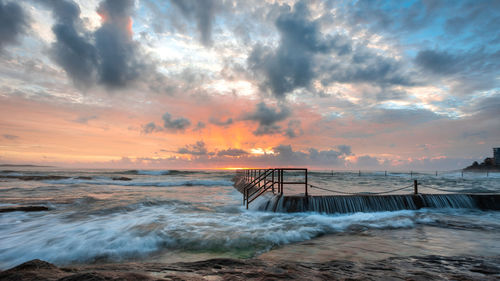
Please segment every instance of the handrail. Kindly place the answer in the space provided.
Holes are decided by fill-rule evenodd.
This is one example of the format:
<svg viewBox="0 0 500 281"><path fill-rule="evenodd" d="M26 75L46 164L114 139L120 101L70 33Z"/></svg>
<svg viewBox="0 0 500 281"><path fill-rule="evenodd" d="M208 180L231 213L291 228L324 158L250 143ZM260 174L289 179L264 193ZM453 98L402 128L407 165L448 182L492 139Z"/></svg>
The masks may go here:
<svg viewBox="0 0 500 281"><path fill-rule="evenodd" d="M243 192L243 202L246 206L248 210L248 205L271 188L273 193L275 193L275 186L277 186L277 191L281 196L283 193L283 188L285 184L304 184L305 192L305 196L308 196L308 168L268 168L266 169L240 169L235 171L237 175L243 183L242 194ZM284 181L284 171L304 171L304 181ZM271 179L267 178L271 177Z"/></svg>
<svg viewBox="0 0 500 281"><path fill-rule="evenodd" d="M243 193L244 199L243 197L244 202L244 204L246 200L247 210L248 208L248 204L256 198L252 199L249 203L249 198L255 194L255 192L251 194L249 194L250 189L259 186L259 190L262 179L264 182L268 175L269 176L271 172L275 172L274 171L273 169L266 169L264 173L260 173L262 169L256 169L256 170L252 171L255 172L255 176L257 174L256 171L258 170L259 172L259 176L257 177L249 177L249 179L255 178L253 180L248 183L247 184L243 189Z"/></svg>

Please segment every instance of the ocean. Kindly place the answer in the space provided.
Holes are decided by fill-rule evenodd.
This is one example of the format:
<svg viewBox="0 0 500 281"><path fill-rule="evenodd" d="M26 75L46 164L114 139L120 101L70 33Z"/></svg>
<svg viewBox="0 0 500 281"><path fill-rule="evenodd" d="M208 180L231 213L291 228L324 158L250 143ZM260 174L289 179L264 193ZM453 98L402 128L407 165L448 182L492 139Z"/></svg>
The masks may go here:
<svg viewBox="0 0 500 281"><path fill-rule="evenodd" d="M233 186L234 171L218 170L196 171L166 170L76 170L46 167L8 167L0 171L0 209L18 206L46 206L50 210L38 212L0 212L0 269L6 269L32 259L41 259L58 265L79 264L92 264L100 262L170 262L202 260L216 257L251 258L316 262L334 260L377 260L390 257L430 255L453 256L471 255L478 256L497 256L500 251L500 212L479 210L474 208L431 208L427 209L338 214L307 213L279 213L260 211L250 205L249 211L242 205L242 196ZM444 173L414 173L352 172L309 172L309 181L314 185L346 192L382 192L411 185L415 178L422 184L419 191L425 193L467 192L484 193L500 193L500 173ZM299 187L285 188L285 194L304 193ZM326 191L310 189L312 195L330 195ZM400 194L411 193L411 189L396 192Z"/></svg>

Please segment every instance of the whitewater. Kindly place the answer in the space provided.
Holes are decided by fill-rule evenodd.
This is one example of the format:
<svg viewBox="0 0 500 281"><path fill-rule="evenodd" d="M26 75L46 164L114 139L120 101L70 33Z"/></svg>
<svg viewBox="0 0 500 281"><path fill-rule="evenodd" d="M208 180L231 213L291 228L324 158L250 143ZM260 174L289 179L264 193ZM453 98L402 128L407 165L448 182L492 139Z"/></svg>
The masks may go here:
<svg viewBox="0 0 500 281"><path fill-rule="evenodd" d="M500 252L500 212L474 209L433 208L429 209L340 214L304 213L274 213L245 208L242 204L242 196L233 186L234 171L219 170L197 171L161 170L78 170L33 167L29 168L11 168L0 171L0 208L15 206L47 206L49 211L35 212L0 212L0 269L5 269L32 259L42 259L59 265L76 264L89 264L98 262L151 261L171 262L200 260L214 257L259 258L318 261L336 259L380 258L405 255L462 255L495 256ZM500 175L466 174L463 178L460 173L434 174L382 173L371 172L360 175L352 172L310 172L310 181L314 184L351 192L378 192L408 185L415 177L429 186L460 192L500 193ZM302 192L289 188L289 194Z"/></svg>

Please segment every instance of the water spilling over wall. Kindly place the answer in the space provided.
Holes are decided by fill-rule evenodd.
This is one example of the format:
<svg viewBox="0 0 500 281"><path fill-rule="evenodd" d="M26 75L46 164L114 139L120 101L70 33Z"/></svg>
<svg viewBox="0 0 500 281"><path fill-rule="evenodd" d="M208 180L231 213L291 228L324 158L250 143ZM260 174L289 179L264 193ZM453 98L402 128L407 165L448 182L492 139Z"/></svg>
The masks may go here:
<svg viewBox="0 0 500 281"><path fill-rule="evenodd" d="M310 211L322 213L344 213L367 212L393 211L402 210L415 210L423 208L460 208L490 210L500 210L500 194L425 194L369 195L343 195L321 196L285 196L269 193L253 203L252 209L277 212L305 212ZM247 185L242 181L235 179L235 188L243 193L243 187Z"/></svg>
<svg viewBox="0 0 500 281"><path fill-rule="evenodd" d="M302 212L311 211L323 213L344 213L367 212L392 211L403 210L414 210L424 208L458 208L500 210L500 195L483 195L461 194L420 194L418 195L364 195L342 196L282 196L278 195L268 196L263 200L258 201L253 208L266 211L285 212Z"/></svg>

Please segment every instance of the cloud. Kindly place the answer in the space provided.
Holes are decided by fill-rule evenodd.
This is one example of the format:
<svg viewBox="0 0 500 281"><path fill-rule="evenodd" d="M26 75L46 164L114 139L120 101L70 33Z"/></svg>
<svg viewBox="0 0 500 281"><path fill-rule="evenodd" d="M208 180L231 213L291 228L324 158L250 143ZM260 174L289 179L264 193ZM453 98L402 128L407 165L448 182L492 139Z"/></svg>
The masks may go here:
<svg viewBox="0 0 500 281"><path fill-rule="evenodd" d="M163 127L158 125L154 122L150 122L141 126L141 133L146 134L150 134L156 132L161 132L166 130L174 132L179 131L183 131L188 128L191 124L190 120L184 117L172 118L170 113L166 112L162 117L163 123ZM204 128L205 124L201 121L196 125L195 130L200 130Z"/></svg>
<svg viewBox="0 0 500 281"><path fill-rule="evenodd" d="M405 109L381 109L372 111L367 113L363 118L369 120L379 123L402 123L406 125L413 125L428 122L434 120L441 119L442 117L432 111L424 109L418 109L409 108Z"/></svg>
<svg viewBox="0 0 500 281"><path fill-rule="evenodd" d="M339 152L340 153L344 155L352 155L351 148L351 146L347 145L338 145L337 148Z"/></svg>
<svg viewBox="0 0 500 281"><path fill-rule="evenodd" d="M317 166L324 165L334 165L344 163L345 159L345 156L350 155L350 146L348 150L349 152L348 154L345 148L349 146L342 146L342 149L338 150L331 149L319 151L310 147L308 156L312 164Z"/></svg>
<svg viewBox="0 0 500 281"><path fill-rule="evenodd" d="M290 166L297 165L304 165L316 167L323 166L336 166L345 164L345 156L350 155L350 147L348 146L342 145L342 149L338 150L333 149L323 150L318 150L314 148L310 148L307 152L298 151L294 151L291 145L280 145L272 149L275 153L274 157L276 162ZM349 153L346 153L348 149Z"/></svg>
<svg viewBox="0 0 500 281"><path fill-rule="evenodd" d="M458 61L456 57L447 52L443 52L432 50L421 50L417 55L415 59L416 64L425 69L437 74L452 74L458 72L457 66L459 65Z"/></svg>
<svg viewBox="0 0 500 281"><path fill-rule="evenodd" d="M322 18L312 20L307 2L299 1L294 5L293 9L281 12L275 23L280 35L280 40L277 48L272 48L258 44L255 45L247 60L248 68L260 82L260 86L264 91L272 93L275 97L282 98L287 94L302 88L312 92L318 91L310 84L315 80L320 81L323 86L336 82L345 83L367 83L376 84L382 87L388 87L394 85L410 85L414 83L400 61L395 59L391 56L385 56L374 51L366 46L369 42L354 42L352 38L342 34L323 34L321 26Z"/></svg>
<svg viewBox="0 0 500 281"><path fill-rule="evenodd" d="M86 30L80 17L81 12L78 4L70 0L53 1L47 0L43 2L51 7L56 21L52 29L56 37L56 41L52 44L51 53L53 60L63 68L78 87L89 87L97 82L110 88L118 88L125 87L140 76L141 72L147 71L147 66L136 42L132 39L132 21L131 17L134 5L134 0L117 1L113 0L105 0L100 3L97 10L102 19L102 24L94 33Z"/></svg>
<svg viewBox="0 0 500 281"><path fill-rule="evenodd" d="M357 159L356 166L361 168L372 167L378 167L380 164L378 158L369 156L367 155L363 155L365 156L361 156L357 157Z"/></svg>
<svg viewBox="0 0 500 281"><path fill-rule="evenodd" d="M14 140L19 138L19 136L7 134L6 134L1 135L6 139L10 140Z"/></svg>
<svg viewBox="0 0 500 281"><path fill-rule="evenodd" d="M298 88L308 87L315 74L314 69L314 55L318 53L329 53L334 47L338 47L335 40L326 40L320 31L318 22L309 20L309 10L304 2L299 2L294 5L293 10L281 13L274 24L280 33L280 42L278 47L274 50L270 48L259 45L254 46L252 51L248 58L247 63L249 67L257 78L262 81L261 87L268 90L277 97L282 97L286 94ZM349 46L344 45L340 48L345 52L349 52Z"/></svg>
<svg viewBox="0 0 500 281"><path fill-rule="evenodd" d="M227 118L226 121L223 121L219 119L212 117L210 117L209 122L210 123L219 126L226 127L234 123L232 118Z"/></svg>
<svg viewBox="0 0 500 281"><path fill-rule="evenodd" d="M415 58L415 63L424 72L423 76L428 78L428 84L437 81L442 82L444 78L451 82L452 88L449 90L455 94L472 94L478 91L496 88L500 87L500 81L497 79L500 74L500 53L498 49L489 51L482 47L476 49L447 51L426 49L420 51Z"/></svg>
<svg viewBox="0 0 500 281"><path fill-rule="evenodd" d="M231 148L227 148L229 149L219 151L217 154L217 156L225 156L236 157L244 155L248 155L249 153L246 151L241 149Z"/></svg>
<svg viewBox="0 0 500 281"><path fill-rule="evenodd" d="M98 118L98 116L94 115L90 116L81 116L74 120L73 121L77 123L84 124L88 124L88 121L93 120Z"/></svg>
<svg viewBox="0 0 500 281"><path fill-rule="evenodd" d="M240 165L269 166L280 166L287 167L294 166L317 167L323 167L344 166L348 163L345 156L351 155L349 146L342 145L338 147L343 149L334 149L318 150L312 147L307 151L297 151L293 149L291 145L279 145L273 148L274 153L261 154L257 155L249 153L243 149L231 148L219 151L216 153L208 150L204 141L198 141L194 144L190 144L178 149L176 152L182 155L188 155L193 156L189 161L190 165L208 165L212 164L221 165ZM187 159L179 158L174 162L183 163Z"/></svg>
<svg viewBox="0 0 500 281"><path fill-rule="evenodd" d="M418 0L409 5L403 2L391 2L389 6L381 5L381 1L357 1L348 5L342 5L336 14L350 27L356 29L369 29L371 34L383 34L390 37L411 37L407 34L414 34L420 37L425 34L427 42L432 43L435 36L439 36L441 40L454 44L459 40L467 40L463 43L470 43L477 38L481 41L489 42L497 36L498 13L496 13L500 7L499 1L491 0L480 1L468 0L453 1L453 5L445 1L424 1ZM472 33L474 38L469 37Z"/></svg>
<svg viewBox="0 0 500 281"><path fill-rule="evenodd" d="M257 104L255 111L250 113L245 114L242 119L257 122L258 126L257 130L253 132L256 136L263 135L267 135L281 133L281 126L275 124L284 120L290 116L291 112L288 108L283 106L281 109L266 106L265 102L260 102L262 103Z"/></svg>
<svg viewBox="0 0 500 281"><path fill-rule="evenodd" d="M196 1L198 0L170 0L181 12L188 20L194 19L196 22L198 31L200 34L200 41L203 45L208 46L212 45L212 27L214 20L215 16L215 12L217 9L217 5L216 1L212 0Z"/></svg>
<svg viewBox="0 0 500 281"><path fill-rule="evenodd" d="M94 46L90 43L91 39L91 34L87 32L83 29L80 17L80 9L78 5L72 1L60 0L62 1L50 1L45 1L53 10L56 22L52 28L52 30L56 37L56 41L52 45L50 52L52 59L63 68L72 79L77 86L85 87L93 82L97 73L98 56L97 51Z"/></svg>
<svg viewBox="0 0 500 281"><path fill-rule="evenodd" d="M186 154L194 156L203 156L208 155L214 153L208 153L207 149L204 142L202 141L198 141L194 144L184 146L186 147L180 148L178 149L177 153L182 154Z"/></svg>
<svg viewBox="0 0 500 281"><path fill-rule="evenodd" d="M284 133L284 135L290 138L294 138L303 134L303 131L301 127L301 121L299 120L290 120L286 129Z"/></svg>
<svg viewBox="0 0 500 281"><path fill-rule="evenodd" d="M200 121L199 120L194 129L196 131L200 131L204 129L205 127L206 129L206 124L204 122Z"/></svg>
<svg viewBox="0 0 500 281"><path fill-rule="evenodd" d="M342 17L346 18L349 25L358 28L364 28L368 27L372 32L384 32L391 33L408 32L412 31L414 32L432 25L438 16L444 12L439 10L447 5L438 1L416 1L411 5L396 2L391 4L392 9L388 9L382 5L379 1L358 1L350 5L345 5L342 9Z"/></svg>
<svg viewBox="0 0 500 281"><path fill-rule="evenodd" d="M190 126L191 122L187 118L181 117L174 119L172 119L171 115L167 111L162 117L164 124L163 122L163 127L166 129L174 131L180 131L184 130Z"/></svg>
<svg viewBox="0 0 500 281"><path fill-rule="evenodd" d="M151 122L141 126L141 132L144 134L150 134L154 132L162 131L163 129L163 128L157 125L153 122Z"/></svg>
<svg viewBox="0 0 500 281"><path fill-rule="evenodd" d="M376 54L362 46L358 46L353 52L352 56L347 56L342 60L325 61L320 68L320 72L324 74L321 80L323 84L328 84L333 82L348 83L366 83L375 84L384 87L395 85L409 86L414 84L410 76L400 62L392 58Z"/></svg>
<svg viewBox="0 0 500 281"><path fill-rule="evenodd" d="M14 44L18 42L19 36L26 33L28 29L29 25L29 17L23 10L19 4L14 2L7 2L3 0L0 0L0 53L6 45Z"/></svg>
<svg viewBox="0 0 500 281"><path fill-rule="evenodd" d="M128 81L132 80L138 77L142 67L141 59L138 55L137 45L132 38L132 21L131 17L134 4L134 0L106 0L101 2L97 10L103 19L103 24L95 33L95 42L100 59L100 82L111 87L121 87L127 85Z"/></svg>
<svg viewBox="0 0 500 281"><path fill-rule="evenodd" d="M497 91L495 95L481 99L478 99L471 104L465 107L466 112L474 114L473 118L478 118L486 120L492 120L497 121L500 113L500 91Z"/></svg>

